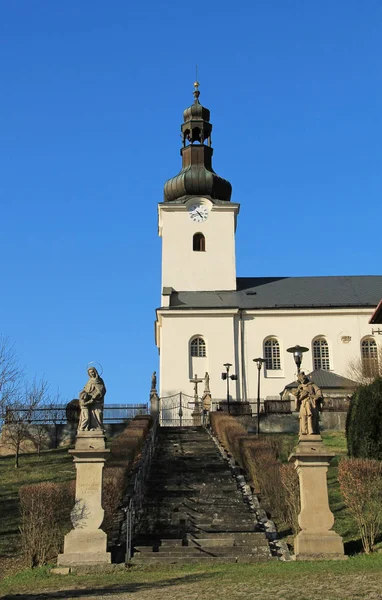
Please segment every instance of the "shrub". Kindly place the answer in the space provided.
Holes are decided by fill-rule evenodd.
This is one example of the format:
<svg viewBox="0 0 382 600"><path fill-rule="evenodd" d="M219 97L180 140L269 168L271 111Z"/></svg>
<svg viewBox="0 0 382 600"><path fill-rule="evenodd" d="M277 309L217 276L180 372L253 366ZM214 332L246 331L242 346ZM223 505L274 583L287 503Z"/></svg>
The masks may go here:
<svg viewBox="0 0 382 600"><path fill-rule="evenodd" d="M282 464L280 467L280 474L281 480L284 490L285 511L284 516L285 521L291 526L294 535L298 534L300 529L298 521L298 517L301 511L299 479L296 469L293 464Z"/></svg>
<svg viewBox="0 0 382 600"><path fill-rule="evenodd" d="M19 489L21 521L20 531L21 535L21 546L23 554L27 561L29 567L42 565L55 556L62 549L63 535L71 529L70 518L70 513L74 505L74 482L62 484L44 482L39 484L25 485Z"/></svg>
<svg viewBox="0 0 382 600"><path fill-rule="evenodd" d="M127 485L130 474L136 463L139 459L141 450L143 446L152 422L151 417L140 417L129 421L125 429L117 436L112 441L110 448L110 455L105 465L103 477L102 503L105 513L102 528L108 534L112 533L114 521L122 501Z"/></svg>
<svg viewBox="0 0 382 600"><path fill-rule="evenodd" d="M368 458L382 460L382 377L378 377L372 384L359 387L355 393L351 401L346 424L346 433L349 455L353 457L364 458Z"/></svg>
<svg viewBox="0 0 382 600"><path fill-rule="evenodd" d="M237 463L246 471L255 492L266 497L267 504L272 512L284 517L285 513L285 492L281 481L279 456L282 448L281 440L275 436L264 436L256 437L252 435L248 435L246 429L232 416L219 413L211 413L211 424L212 428L225 448L231 453Z"/></svg>
<svg viewBox="0 0 382 600"><path fill-rule="evenodd" d="M110 466L104 470L102 497L102 506L104 510L104 519L102 524L102 528L107 534L111 533L115 516L122 500L127 483L128 475L128 471L125 467L117 466Z"/></svg>
<svg viewBox="0 0 382 600"><path fill-rule="evenodd" d="M338 478L342 495L349 510L357 524L364 549L366 553L372 552L376 536L381 531L382 519L382 462L376 460L352 458L348 459L345 458L340 461L338 471Z"/></svg>

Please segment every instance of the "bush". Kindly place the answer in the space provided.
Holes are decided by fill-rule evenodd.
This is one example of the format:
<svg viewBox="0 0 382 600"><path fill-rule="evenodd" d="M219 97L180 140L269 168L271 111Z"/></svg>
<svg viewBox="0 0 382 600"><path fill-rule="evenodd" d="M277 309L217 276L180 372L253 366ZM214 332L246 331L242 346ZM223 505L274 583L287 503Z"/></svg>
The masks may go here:
<svg viewBox="0 0 382 600"><path fill-rule="evenodd" d="M32 567L42 565L57 555L62 550L63 536L71 529L70 514L74 504L75 487L73 481L65 484L49 483L45 482L37 484L25 485L19 489L21 521L20 531L21 535L21 546L23 554L27 561L28 566Z"/></svg>
<svg viewBox="0 0 382 600"><path fill-rule="evenodd" d="M285 518L285 492L282 484L280 470L281 463L278 459L282 446L281 439L273 435L256 437L252 435L248 435L246 429L232 416L215 412L211 414L211 427L223 445L232 455L237 463L246 471L251 485L255 492L266 498L266 502L272 513L276 514Z"/></svg>
<svg viewBox="0 0 382 600"><path fill-rule="evenodd" d="M355 393L351 401L346 424L346 433L349 455L353 457L362 458L368 458L382 460L382 377L378 377L372 384L359 387Z"/></svg>
<svg viewBox="0 0 382 600"><path fill-rule="evenodd" d="M114 521L122 501L127 485L130 474L140 457L140 453L150 428L152 421L150 416L145 417L141 417L131 420L123 431L113 439L110 448L110 455L105 464L103 478L102 503L105 513L102 528L108 535L112 532Z"/></svg>
<svg viewBox="0 0 382 600"><path fill-rule="evenodd" d="M282 464L280 467L280 476L284 491L285 508L284 519L291 527L294 535L298 534L300 529L298 521L298 517L301 511L299 479L296 469L293 464Z"/></svg>
<svg viewBox="0 0 382 600"><path fill-rule="evenodd" d="M338 469L338 478L342 495L347 506L350 512L356 521L364 549L366 553L372 552L374 545L375 539L381 530L382 520L382 462L369 459L345 458L340 461Z"/></svg>

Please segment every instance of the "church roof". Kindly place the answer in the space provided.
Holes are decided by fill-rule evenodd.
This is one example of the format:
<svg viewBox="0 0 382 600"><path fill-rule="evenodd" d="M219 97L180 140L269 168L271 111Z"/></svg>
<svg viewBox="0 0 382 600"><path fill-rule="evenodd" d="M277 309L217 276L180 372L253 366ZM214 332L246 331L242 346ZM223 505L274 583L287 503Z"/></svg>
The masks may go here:
<svg viewBox="0 0 382 600"><path fill-rule="evenodd" d="M358 384L354 381L327 370L317 369L307 374L307 377L315 383L319 387L322 389L352 389ZM298 382L294 381L287 385L286 385L284 389L291 389L296 388Z"/></svg>
<svg viewBox="0 0 382 600"><path fill-rule="evenodd" d="M381 300L378 305L373 314L369 322L371 324L378 324L382 323L382 300Z"/></svg>
<svg viewBox="0 0 382 600"><path fill-rule="evenodd" d="M172 291L170 303L170 308L188 309L209 308L274 309L296 308L359 307L369 307L373 310L382 296L382 276L322 276L318 277L297 277L237 278L237 291Z"/></svg>

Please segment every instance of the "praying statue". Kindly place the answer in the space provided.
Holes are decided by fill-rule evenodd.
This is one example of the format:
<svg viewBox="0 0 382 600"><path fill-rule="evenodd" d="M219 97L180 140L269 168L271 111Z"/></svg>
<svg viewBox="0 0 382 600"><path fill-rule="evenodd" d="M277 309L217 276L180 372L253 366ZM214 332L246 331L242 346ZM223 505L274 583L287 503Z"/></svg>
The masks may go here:
<svg viewBox="0 0 382 600"><path fill-rule="evenodd" d="M322 411L323 398L321 389L302 372L298 374L298 388L292 392L297 399L297 409L299 409L299 420L300 422L299 433L301 435L313 434L320 435L319 424L319 412Z"/></svg>
<svg viewBox="0 0 382 600"><path fill-rule="evenodd" d="M81 409L78 431L87 431L104 430L103 425L103 419L104 399L106 392L106 388L103 380L99 375L97 370L95 367L91 367L86 370L90 378L80 393L79 398L80 409Z"/></svg>

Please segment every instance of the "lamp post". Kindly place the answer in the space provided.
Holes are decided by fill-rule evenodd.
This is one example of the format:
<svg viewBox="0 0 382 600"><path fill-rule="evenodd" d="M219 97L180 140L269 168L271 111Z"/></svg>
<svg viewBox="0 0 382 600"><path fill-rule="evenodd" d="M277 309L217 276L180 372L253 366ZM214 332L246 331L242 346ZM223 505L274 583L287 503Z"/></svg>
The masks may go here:
<svg viewBox="0 0 382 600"><path fill-rule="evenodd" d="M257 435L259 435L260 431L260 374L262 366L266 361L263 357L259 357L252 360L255 362L257 366L258 372L258 379L257 398Z"/></svg>
<svg viewBox="0 0 382 600"><path fill-rule="evenodd" d="M297 374L299 374L303 356L303 352L304 353L310 350L306 347L302 347L298 345L296 345L296 346L288 348L286 352L293 353L294 360L297 367Z"/></svg>
<svg viewBox="0 0 382 600"><path fill-rule="evenodd" d="M232 364L230 363L226 363L223 365L226 369L226 372L221 373L221 378L222 380L226 380L227 384L227 406L228 414L230 414L229 393L229 380L237 380L237 375L231 374L233 375L229 375L229 371Z"/></svg>

